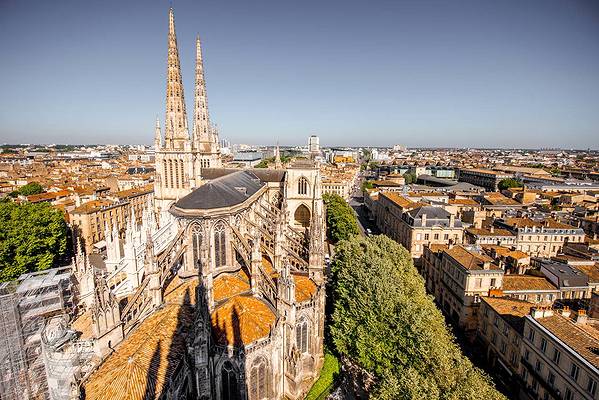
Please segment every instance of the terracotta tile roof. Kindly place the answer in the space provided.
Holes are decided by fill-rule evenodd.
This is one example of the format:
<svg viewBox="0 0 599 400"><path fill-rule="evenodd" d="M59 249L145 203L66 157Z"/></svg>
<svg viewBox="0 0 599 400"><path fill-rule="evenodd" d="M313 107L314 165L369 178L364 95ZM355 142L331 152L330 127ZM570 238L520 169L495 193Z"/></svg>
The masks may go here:
<svg viewBox="0 0 599 400"><path fill-rule="evenodd" d="M193 281L178 286L171 293L170 299L178 302L167 302L163 307L144 320L139 327L130 334L88 379L85 385L85 396L87 400L143 400L149 398L158 398L166 388L169 380L182 361L186 351L185 335L191 327L193 320L193 309L192 305L195 295L192 288L198 284L196 278L194 286ZM188 295L191 302L184 302Z"/></svg>
<svg viewBox="0 0 599 400"><path fill-rule="evenodd" d="M585 274L589 277L589 282L599 282L599 265L597 262L593 265L573 265L573 267L579 270Z"/></svg>
<svg viewBox="0 0 599 400"><path fill-rule="evenodd" d="M394 192L382 192L378 195L386 198L398 206L403 209L409 208L413 208L417 206L417 203L409 199Z"/></svg>
<svg viewBox="0 0 599 400"><path fill-rule="evenodd" d="M315 283L308 277L301 275L293 275L295 283L295 298L296 302L300 303L305 301L310 300L315 293L317 288Z"/></svg>
<svg viewBox="0 0 599 400"><path fill-rule="evenodd" d="M106 200L92 200L84 203L72 211L72 214L86 214L90 213L95 212L101 209L101 208L109 206L113 204L113 202Z"/></svg>
<svg viewBox="0 0 599 400"><path fill-rule="evenodd" d="M509 291L557 291L558 289L549 281L544 277L540 277L529 275L521 275L512 274L503 276L503 285L502 289L504 292Z"/></svg>
<svg viewBox="0 0 599 400"><path fill-rule="evenodd" d="M448 255L460 264L466 269L471 270L484 270L483 266L485 262L491 263L494 260L486 255L474 252L469 250L462 246L458 245L444 251ZM501 269L496 265L490 263L489 269L494 270Z"/></svg>
<svg viewBox="0 0 599 400"><path fill-rule="evenodd" d="M511 326L518 332L522 333L524 325L524 317L530 313L530 308L534 306L534 304L525 301L503 297L482 297L481 300L485 302Z"/></svg>
<svg viewBox="0 0 599 400"><path fill-rule="evenodd" d="M91 314L90 310L86 310L83 314L79 315L73 322L70 326L76 331L81 332L80 340L84 340L88 339L92 337L92 325Z"/></svg>
<svg viewBox="0 0 599 400"><path fill-rule="evenodd" d="M230 345L238 347L251 344L257 340L270 335L271 327L275 324L276 317L269 307L260 299L250 296L236 296L229 299L212 313L211 318L212 329L217 342L222 345Z"/></svg>
<svg viewBox="0 0 599 400"><path fill-rule="evenodd" d="M463 198L465 199L449 199L449 204L452 205L471 205L475 206L480 204L476 201L472 199L468 198Z"/></svg>
<svg viewBox="0 0 599 400"><path fill-rule="evenodd" d="M581 356L595 367L599 369L599 352L596 351L599 347L599 332L596 326L589 324L583 325L575 324L572 320L554 312L553 316L535 319L537 322L547 329L569 347L575 351Z"/></svg>
<svg viewBox="0 0 599 400"><path fill-rule="evenodd" d="M134 188L116 192L112 195L120 199L124 199L137 196L137 195L141 195L150 193L154 191L153 185L144 185L146 186L138 187Z"/></svg>
<svg viewBox="0 0 599 400"><path fill-rule="evenodd" d="M505 221L506 224L513 227L543 227L555 229L579 229L574 226L562 223L557 221L553 219L546 219L542 221L536 221L529 218L506 218Z"/></svg>
<svg viewBox="0 0 599 400"><path fill-rule="evenodd" d="M441 252L445 250L448 250L449 248L447 245L443 244L442 244L433 243L428 245L429 249L434 253Z"/></svg>
<svg viewBox="0 0 599 400"><path fill-rule="evenodd" d="M240 294L250 290L250 285L248 282L241 279L236 275L225 274L221 274L214 280L213 285L213 296L215 301L220 301Z"/></svg>

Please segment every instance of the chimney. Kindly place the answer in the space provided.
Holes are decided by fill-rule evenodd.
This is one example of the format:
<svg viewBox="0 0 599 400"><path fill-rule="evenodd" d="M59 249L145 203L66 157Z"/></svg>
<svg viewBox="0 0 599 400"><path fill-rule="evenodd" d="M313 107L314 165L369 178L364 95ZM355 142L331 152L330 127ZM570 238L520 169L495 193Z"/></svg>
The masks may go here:
<svg viewBox="0 0 599 400"><path fill-rule="evenodd" d="M551 307L552 306L534 306L536 307L531 307L530 311L530 315L534 318L537 319L547 317L549 317L553 315L553 311Z"/></svg>
<svg viewBox="0 0 599 400"><path fill-rule="evenodd" d="M490 229L490 233L494 233L494 225L491 225L489 231Z"/></svg>
<svg viewBox="0 0 599 400"><path fill-rule="evenodd" d="M588 317L585 309L579 309L577 312L575 322L577 323L575 324L585 325L588 321Z"/></svg>
<svg viewBox="0 0 599 400"><path fill-rule="evenodd" d="M488 261L485 261L483 264L483 269L485 270L489 270L490 268L490 264L492 264Z"/></svg>
<svg viewBox="0 0 599 400"><path fill-rule="evenodd" d="M570 317L571 312L568 306L564 306L562 310L561 311L561 315L566 318Z"/></svg>
<svg viewBox="0 0 599 400"><path fill-rule="evenodd" d="M422 214L421 217L421 223L423 227L426 226L427 219L427 215L426 214Z"/></svg>
<svg viewBox="0 0 599 400"><path fill-rule="evenodd" d="M455 216L454 214L450 214L449 225L450 227L454 227L455 225Z"/></svg>

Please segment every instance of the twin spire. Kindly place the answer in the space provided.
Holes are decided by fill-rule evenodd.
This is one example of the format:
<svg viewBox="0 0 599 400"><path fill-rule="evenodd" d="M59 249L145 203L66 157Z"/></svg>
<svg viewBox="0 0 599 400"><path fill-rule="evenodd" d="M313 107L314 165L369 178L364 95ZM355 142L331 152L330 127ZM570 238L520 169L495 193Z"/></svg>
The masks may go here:
<svg viewBox="0 0 599 400"><path fill-rule="evenodd" d="M169 15L167 74L166 103L166 111L164 131L165 135L165 144L167 148L183 148L189 139L189 132L179 54L175 26L173 8L169 8ZM195 98L192 146L195 150L210 152L210 144L218 142L215 132L210 123L208 109L200 38L197 36L196 44ZM157 120L155 139L155 144L161 145L160 128Z"/></svg>

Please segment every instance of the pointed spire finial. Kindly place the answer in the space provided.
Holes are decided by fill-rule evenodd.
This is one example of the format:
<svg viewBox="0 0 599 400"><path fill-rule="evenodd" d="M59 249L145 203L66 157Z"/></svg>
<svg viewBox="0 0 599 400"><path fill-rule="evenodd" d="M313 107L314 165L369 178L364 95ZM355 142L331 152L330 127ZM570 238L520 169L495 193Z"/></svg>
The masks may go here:
<svg viewBox="0 0 599 400"><path fill-rule="evenodd" d="M172 6L169 10L168 54L167 63L167 86L166 107L165 130L165 138L167 145L173 145L171 140L188 140L189 138L183 86L175 27L174 14Z"/></svg>
<svg viewBox="0 0 599 400"><path fill-rule="evenodd" d="M203 153L211 153L211 127L209 115L203 63L201 43L199 35L196 35L196 57L195 80L194 120L193 131L193 144L196 149Z"/></svg>

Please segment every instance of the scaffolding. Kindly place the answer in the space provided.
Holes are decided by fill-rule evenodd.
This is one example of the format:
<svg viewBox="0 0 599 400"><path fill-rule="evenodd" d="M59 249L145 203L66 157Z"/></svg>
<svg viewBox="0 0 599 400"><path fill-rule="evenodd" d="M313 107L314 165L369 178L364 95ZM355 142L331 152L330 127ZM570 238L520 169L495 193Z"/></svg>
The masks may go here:
<svg viewBox="0 0 599 400"><path fill-rule="evenodd" d="M17 280L0 284L0 400L49 399L48 388L41 346L41 334L46 320L57 315L71 314L73 305L71 267L68 266L22 275Z"/></svg>

